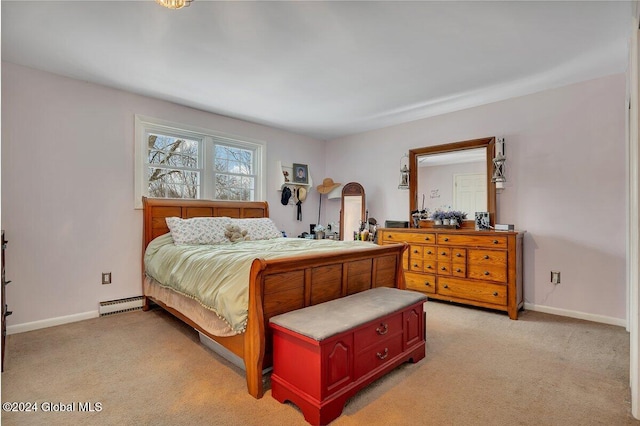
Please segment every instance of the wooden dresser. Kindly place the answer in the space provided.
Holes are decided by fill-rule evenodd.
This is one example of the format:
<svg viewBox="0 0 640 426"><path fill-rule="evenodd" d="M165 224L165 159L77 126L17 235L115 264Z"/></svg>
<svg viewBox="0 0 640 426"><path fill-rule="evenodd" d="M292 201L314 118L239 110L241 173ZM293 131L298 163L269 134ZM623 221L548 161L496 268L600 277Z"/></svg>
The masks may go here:
<svg viewBox="0 0 640 426"><path fill-rule="evenodd" d="M382 245L401 242L407 242L410 246L404 256L404 269L407 289L417 290L425 293L430 298L455 302L499 310L506 311L511 319L517 319L519 309L523 308L522 250L524 232L510 231L477 231L473 230L425 228L399 229L384 228L378 230L378 243Z"/></svg>

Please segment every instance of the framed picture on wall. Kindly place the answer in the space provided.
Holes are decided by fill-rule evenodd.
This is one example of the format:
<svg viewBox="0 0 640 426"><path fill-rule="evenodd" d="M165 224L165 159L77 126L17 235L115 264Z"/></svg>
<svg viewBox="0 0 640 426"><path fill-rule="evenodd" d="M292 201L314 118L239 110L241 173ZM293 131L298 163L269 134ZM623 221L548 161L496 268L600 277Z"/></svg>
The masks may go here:
<svg viewBox="0 0 640 426"><path fill-rule="evenodd" d="M309 180L308 173L308 165L304 164L293 163L293 182L300 184L308 184Z"/></svg>

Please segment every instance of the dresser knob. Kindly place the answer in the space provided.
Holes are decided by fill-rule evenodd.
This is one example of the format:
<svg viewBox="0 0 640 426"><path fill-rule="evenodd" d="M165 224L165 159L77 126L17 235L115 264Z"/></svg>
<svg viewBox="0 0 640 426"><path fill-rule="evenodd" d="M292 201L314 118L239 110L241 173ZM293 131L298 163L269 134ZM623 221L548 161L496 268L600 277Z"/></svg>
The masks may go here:
<svg viewBox="0 0 640 426"><path fill-rule="evenodd" d="M498 240L493 240L493 244L498 244Z"/></svg>
<svg viewBox="0 0 640 426"><path fill-rule="evenodd" d="M430 255L432 254L432 251L430 250L426 253Z"/></svg>
<svg viewBox="0 0 640 426"><path fill-rule="evenodd" d="M445 242L449 241L449 238L446 238L445 236L444 240Z"/></svg>
<svg viewBox="0 0 640 426"><path fill-rule="evenodd" d="M456 272L460 273L461 271L461 269L459 268L457 268Z"/></svg>
<svg viewBox="0 0 640 426"><path fill-rule="evenodd" d="M384 360L388 355L388 348L385 348L383 353L376 353L377 357L381 360Z"/></svg>
<svg viewBox="0 0 640 426"><path fill-rule="evenodd" d="M425 241L429 241L430 239L431 238L427 236L426 238L425 236Z"/></svg>
<svg viewBox="0 0 640 426"><path fill-rule="evenodd" d="M419 251L417 250L415 250L412 252L417 254Z"/></svg>
<svg viewBox="0 0 640 426"><path fill-rule="evenodd" d="M441 254L442 256L446 256L447 253L443 251Z"/></svg>
<svg viewBox="0 0 640 426"><path fill-rule="evenodd" d="M490 256L486 255L485 254L484 259L489 259L489 257Z"/></svg>
<svg viewBox="0 0 640 426"><path fill-rule="evenodd" d="M376 332L380 335L385 335L388 331L388 326L386 323L382 323L380 327L376 328Z"/></svg>
<svg viewBox="0 0 640 426"><path fill-rule="evenodd" d="M493 295L494 296L498 296L498 292L494 292Z"/></svg>
<svg viewBox="0 0 640 426"><path fill-rule="evenodd" d="M445 271L446 269L447 268L443 266L442 268L441 266L441 270Z"/></svg>
<svg viewBox="0 0 640 426"><path fill-rule="evenodd" d="M428 264L427 269L432 269L432 267L433 266L429 265Z"/></svg>
<svg viewBox="0 0 640 426"><path fill-rule="evenodd" d="M460 253L456 253L456 257L462 257L462 254Z"/></svg>
<svg viewBox="0 0 640 426"><path fill-rule="evenodd" d="M442 287L446 288L449 288L447 284L446 284Z"/></svg>
<svg viewBox="0 0 640 426"><path fill-rule="evenodd" d="M418 267L418 264L415 264L412 266L417 267Z"/></svg>
<svg viewBox="0 0 640 426"><path fill-rule="evenodd" d="M484 274L486 276L490 275L489 271L485 271Z"/></svg>
<svg viewBox="0 0 640 426"><path fill-rule="evenodd" d="M431 286L430 282L426 281L425 281L424 285L428 287Z"/></svg>

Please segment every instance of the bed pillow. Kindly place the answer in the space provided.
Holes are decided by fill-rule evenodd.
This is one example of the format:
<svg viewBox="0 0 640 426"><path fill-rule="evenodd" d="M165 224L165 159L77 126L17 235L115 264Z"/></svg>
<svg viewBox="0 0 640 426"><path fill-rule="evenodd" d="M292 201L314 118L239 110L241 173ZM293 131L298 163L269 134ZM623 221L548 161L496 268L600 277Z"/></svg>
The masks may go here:
<svg viewBox="0 0 640 426"><path fill-rule="evenodd" d="M173 239L175 245L205 245L229 242L225 235L226 226L231 223L230 217L199 217L187 219L183 219L178 217L167 217L166 222Z"/></svg>
<svg viewBox="0 0 640 426"><path fill-rule="evenodd" d="M269 218L248 218L242 219L232 218L231 220L232 224L239 226L242 230L246 230L250 240L264 240L282 237L282 233L278 229L274 222Z"/></svg>

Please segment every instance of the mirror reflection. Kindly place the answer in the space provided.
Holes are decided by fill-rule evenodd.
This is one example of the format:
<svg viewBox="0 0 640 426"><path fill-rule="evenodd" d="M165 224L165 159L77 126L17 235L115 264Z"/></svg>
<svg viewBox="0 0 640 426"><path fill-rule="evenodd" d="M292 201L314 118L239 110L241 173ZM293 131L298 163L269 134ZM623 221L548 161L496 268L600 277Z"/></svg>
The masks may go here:
<svg viewBox="0 0 640 426"><path fill-rule="evenodd" d="M364 188L358 182L350 182L343 187L342 194L341 214L340 223L340 239L346 241L353 241L355 233L359 232L361 224L366 220L366 201Z"/></svg>
<svg viewBox="0 0 640 426"><path fill-rule="evenodd" d="M466 212L466 220L458 225L464 228L474 227L475 212L488 212L491 226L495 223L496 201L495 184L491 182L492 172L492 161L494 153L495 138L491 137L413 149L409 150L409 174L410 220L411 226L424 227L434 227L433 220L418 220L414 223L412 213L428 211L430 215L437 210Z"/></svg>
<svg viewBox="0 0 640 426"><path fill-rule="evenodd" d="M458 210L467 213L467 219L472 220L475 216L475 212L487 212L487 174L486 149L482 148L459 151L417 156L418 169L417 174L417 193L420 211L426 209L432 212L438 209Z"/></svg>

